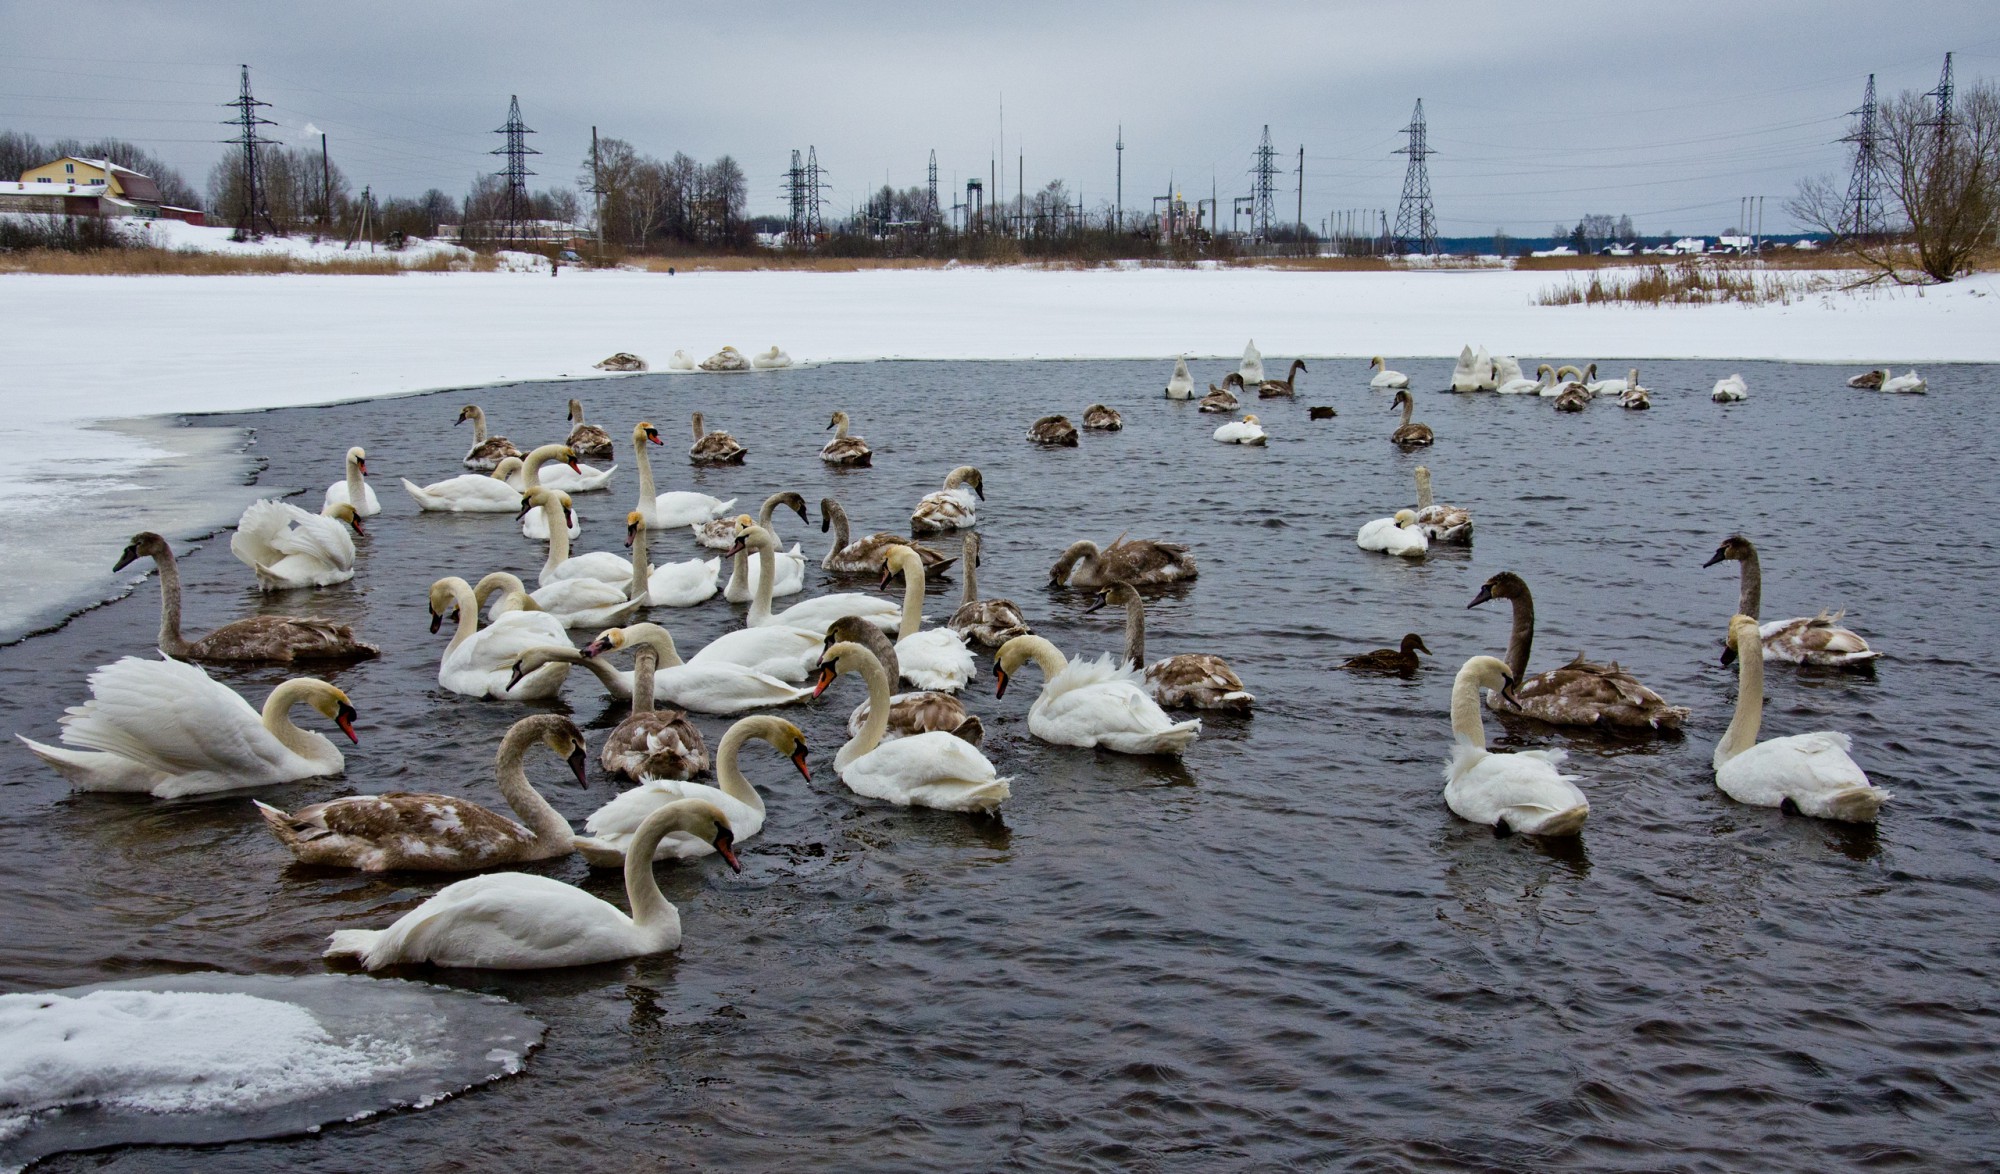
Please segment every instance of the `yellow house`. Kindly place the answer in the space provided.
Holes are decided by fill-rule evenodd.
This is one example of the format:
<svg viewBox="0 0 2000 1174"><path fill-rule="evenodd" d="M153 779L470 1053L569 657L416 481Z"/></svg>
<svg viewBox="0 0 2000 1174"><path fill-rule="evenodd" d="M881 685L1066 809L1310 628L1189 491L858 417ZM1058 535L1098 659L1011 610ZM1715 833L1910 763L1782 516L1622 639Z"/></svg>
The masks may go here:
<svg viewBox="0 0 2000 1174"><path fill-rule="evenodd" d="M23 193L87 194L110 198L124 215L156 216L161 200L159 188L151 177L104 160L64 157L23 172L19 180Z"/></svg>

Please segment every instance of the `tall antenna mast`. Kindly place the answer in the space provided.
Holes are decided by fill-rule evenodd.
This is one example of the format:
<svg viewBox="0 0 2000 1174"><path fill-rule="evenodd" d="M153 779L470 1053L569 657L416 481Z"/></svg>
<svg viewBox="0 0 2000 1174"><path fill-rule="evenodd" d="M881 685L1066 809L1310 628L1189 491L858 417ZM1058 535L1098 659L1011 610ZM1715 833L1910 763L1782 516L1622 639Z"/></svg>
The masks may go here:
<svg viewBox="0 0 2000 1174"><path fill-rule="evenodd" d="M1122 153L1125 147L1122 137L1122 124L1119 124L1117 137L1115 145L1117 166L1116 199L1114 226L1114 231L1122 231Z"/></svg>
<svg viewBox="0 0 2000 1174"><path fill-rule="evenodd" d="M1268 240L1275 215L1273 201L1273 183L1276 170L1274 149L1271 142L1268 124L1265 123L1260 144L1254 155L1252 204L1252 237L1257 240Z"/></svg>
<svg viewBox="0 0 2000 1174"><path fill-rule="evenodd" d="M1426 159L1437 152L1427 147L1427 128L1420 99L1417 99L1410 125L1401 129L1408 137L1407 146L1393 152L1409 156L1395 231L1396 248L1400 251L1432 255L1438 251L1435 216Z"/></svg>
<svg viewBox="0 0 2000 1174"><path fill-rule="evenodd" d="M1843 229L1852 236L1868 236L1882 231L1882 170L1879 139L1880 133L1875 81L1875 74L1868 75L1863 104L1849 115L1859 117L1859 122L1851 132L1837 141L1855 144L1853 165L1845 205Z"/></svg>
<svg viewBox="0 0 2000 1174"><path fill-rule="evenodd" d="M527 222L532 219L526 181L528 176L536 174L526 167L526 155L541 153L525 145L525 135L535 133L522 122L517 96L510 96L510 106L507 124L492 133L506 135L505 145L489 153L506 157L505 168L499 173L505 184L502 213L503 222L500 239L514 242L528 237Z"/></svg>
<svg viewBox="0 0 2000 1174"><path fill-rule="evenodd" d="M246 64L241 66L240 92L238 99L223 105L235 108L239 113L224 124L237 127L237 135L224 143L241 147L243 196L236 223L236 235L240 238L256 237L266 230L277 231L269 213L265 190L260 171L259 148L270 145L270 140L261 139L257 127L277 124L258 115L256 110L270 105L253 97Z"/></svg>

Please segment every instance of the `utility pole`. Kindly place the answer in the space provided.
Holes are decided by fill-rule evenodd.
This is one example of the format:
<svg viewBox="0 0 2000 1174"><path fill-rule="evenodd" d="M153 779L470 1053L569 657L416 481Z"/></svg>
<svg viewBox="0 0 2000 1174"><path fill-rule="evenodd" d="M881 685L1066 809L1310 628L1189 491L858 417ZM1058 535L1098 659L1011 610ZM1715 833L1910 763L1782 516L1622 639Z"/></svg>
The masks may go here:
<svg viewBox="0 0 2000 1174"><path fill-rule="evenodd" d="M330 226L331 191L330 184L330 166L326 133L322 131L320 135L322 151L322 203L321 226L322 233L326 232Z"/></svg>
<svg viewBox="0 0 2000 1174"><path fill-rule="evenodd" d="M598 128L593 125L592 131L591 166L592 176L591 193L594 198L594 224L598 245L603 246L604 237L602 225L603 213L602 209L604 189L601 179Z"/></svg>
<svg viewBox="0 0 2000 1174"><path fill-rule="evenodd" d="M1303 218L1303 197L1304 151L1302 144L1298 153L1298 184L1297 207L1295 218L1299 238L1302 243L1305 235L1305 228Z"/></svg>
<svg viewBox="0 0 2000 1174"><path fill-rule="evenodd" d="M1122 124L1119 124L1117 137L1115 145L1116 154L1117 180L1114 231L1122 232L1122 155L1125 145L1122 138Z"/></svg>
<svg viewBox="0 0 2000 1174"><path fill-rule="evenodd" d="M524 136L535 132L523 124L517 96L511 96L507 123L493 133L506 135L505 145L489 153L506 156L506 164L500 175L506 185L503 208L503 240L513 241L523 239L531 211L526 182L528 176L536 174L526 167L525 156L541 152L526 146Z"/></svg>
<svg viewBox="0 0 2000 1174"><path fill-rule="evenodd" d="M1432 255L1438 251L1435 216L1426 161L1435 151L1427 147L1427 128L1420 99L1417 99L1410 124L1402 130L1408 137L1407 146L1392 152L1408 155L1409 161L1400 202L1395 234L1397 247L1403 252L1416 251L1423 255ZM1383 213L1384 236L1387 236L1386 213Z"/></svg>
<svg viewBox="0 0 2000 1174"><path fill-rule="evenodd" d="M277 231L269 213L259 167L258 148L271 144L260 137L257 127L277 124L256 114L258 109L270 105L253 97L246 64L241 66L240 92L237 99L224 105L234 107L239 113L224 123L237 127L237 135L224 143L242 147L242 164L243 201L237 215L236 234L239 239L258 237L264 230Z"/></svg>

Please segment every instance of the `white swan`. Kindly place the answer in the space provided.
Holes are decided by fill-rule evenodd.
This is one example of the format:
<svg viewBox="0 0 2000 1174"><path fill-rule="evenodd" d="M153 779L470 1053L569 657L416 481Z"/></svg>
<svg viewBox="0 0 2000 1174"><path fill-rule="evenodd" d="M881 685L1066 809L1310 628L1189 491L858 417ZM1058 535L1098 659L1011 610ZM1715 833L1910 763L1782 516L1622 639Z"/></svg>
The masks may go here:
<svg viewBox="0 0 2000 1174"><path fill-rule="evenodd" d="M1153 701L1140 670L1116 662L1106 653L1091 661L1069 661L1045 638L1026 634L1009 641L996 652L996 696L1003 696L1011 675L1031 658L1045 674L1045 685L1029 711L1029 732L1058 746L1097 747L1126 754L1179 754L1198 737L1203 723L1198 719L1176 723Z"/></svg>
<svg viewBox="0 0 2000 1174"><path fill-rule="evenodd" d="M1507 395L1547 393L1551 395L1556 394L1555 385L1555 371L1547 364L1540 364L1537 369L1538 380L1515 378L1500 383L1496 388L1496 393Z"/></svg>
<svg viewBox="0 0 2000 1174"><path fill-rule="evenodd" d="M839 641L824 653L815 697L823 693L840 674L858 673L865 679L869 693L869 713L863 729L838 750L834 764L844 783L857 794L903 806L921 806L955 811L992 812L1011 794L1010 779L998 776L992 764L977 747L952 734L934 730L884 741L892 705L892 693L886 670L872 653L857 643Z"/></svg>
<svg viewBox="0 0 2000 1174"><path fill-rule="evenodd" d="M634 428L633 439L639 486L639 495L636 507L645 517L648 526L653 529L668 529L697 524L726 514L736 499L722 501L708 495L685 491L656 492L654 476L646 448L648 444L663 444L657 429L643 420Z"/></svg>
<svg viewBox="0 0 2000 1174"><path fill-rule="evenodd" d="M231 553L255 572L261 590L267 591L335 585L354 578L356 547L343 522L362 532L354 507L342 501L326 506L327 514L313 515L290 504L266 499L254 502L243 512L230 543Z"/></svg>
<svg viewBox="0 0 2000 1174"><path fill-rule="evenodd" d="M344 503L353 506L358 516L365 517L377 516L382 510L374 489L365 482L366 456L364 449L355 446L346 453L346 471L344 480L335 482L326 489L321 513L328 513L332 505Z"/></svg>
<svg viewBox="0 0 2000 1174"><path fill-rule="evenodd" d="M671 371L686 371L691 372L697 370L697 363L685 349L676 349L668 361L665 369Z"/></svg>
<svg viewBox="0 0 2000 1174"><path fill-rule="evenodd" d="M1717 381L1711 393L1711 399L1715 402L1739 402L1747 399L1747 385L1739 374L1733 374Z"/></svg>
<svg viewBox="0 0 2000 1174"><path fill-rule="evenodd" d="M525 754L539 742L566 761L579 787L586 786L586 751L582 732L566 717L543 713L518 720L504 735L496 760L497 786L520 822L456 796L394 792L384 795L352 795L288 812L261 802L255 804L278 840L298 859L306 864L371 870L468 871L569 855L574 838L570 825L533 786L522 767Z"/></svg>
<svg viewBox="0 0 2000 1174"><path fill-rule="evenodd" d="M1450 391L1462 393L1478 391L1484 374L1471 346L1467 344L1462 349L1455 365L1450 382Z"/></svg>
<svg viewBox="0 0 2000 1174"><path fill-rule="evenodd" d="M654 698L693 712L724 715L803 700L809 691L764 673L721 659L698 662L682 662L670 633L656 624L644 623L606 630L582 650L584 657L595 660L621 648L647 644L658 653L660 667L656 670ZM627 697L631 687L627 678Z"/></svg>
<svg viewBox="0 0 2000 1174"><path fill-rule="evenodd" d="M522 515L534 512L542 514L549 547L538 581L543 586L565 578L592 578L615 584L630 582L632 570L628 557L606 552L592 552L572 557L570 549L570 529L563 520L573 515L567 494L546 488L530 490L522 501Z"/></svg>
<svg viewBox="0 0 2000 1174"><path fill-rule="evenodd" d="M517 473L523 463L520 457L507 457L502 459L490 474L472 473L459 475L425 486L418 486L406 478L400 482L422 510L438 512L497 512L518 513L522 494L509 483L509 475Z"/></svg>
<svg viewBox="0 0 2000 1174"><path fill-rule="evenodd" d="M766 816L765 802L737 765L742 744L756 737L788 756L803 778L810 781L805 738L798 726L767 714L740 718L722 737L715 756L717 785L670 779L648 780L635 789L625 791L595 811L584 824L587 835L576 838L576 849L593 867L623 867L627 848L646 819L663 807L677 801L700 800L723 812L737 842L750 839L760 831ZM660 840L652 853L654 861L694 859L715 853L713 843L679 830Z"/></svg>
<svg viewBox="0 0 2000 1174"><path fill-rule="evenodd" d="M1582 381L1592 396L1622 397L1631 389L1638 386L1638 373L1636 367L1628 369L1628 376L1623 379L1592 380L1589 376L1594 373L1595 366L1594 362Z"/></svg>
<svg viewBox="0 0 2000 1174"><path fill-rule="evenodd" d="M1494 753L1486 750L1479 694L1480 688L1497 688L1503 696L1511 694L1515 682L1502 662L1488 655L1469 659L1455 677L1451 698L1451 719L1455 742L1446 766L1444 796L1447 806L1462 819L1491 827L1497 836L1518 833L1548 836L1577 835L1589 814L1589 803L1572 779L1557 769L1567 756L1564 750Z"/></svg>
<svg viewBox="0 0 2000 1174"><path fill-rule="evenodd" d="M508 477L509 483L524 492L537 486L555 489L572 494L606 489L617 466L601 470L578 461L576 451L566 444L540 445L524 457L522 468Z"/></svg>
<svg viewBox="0 0 2000 1174"><path fill-rule="evenodd" d="M1257 416L1253 414L1246 414L1241 420L1226 422L1213 431L1213 440L1223 443L1256 446L1266 445L1268 437Z"/></svg>
<svg viewBox="0 0 2000 1174"><path fill-rule="evenodd" d="M1517 380L1523 377L1521 365L1515 356L1497 356L1492 359L1494 389L1510 381Z"/></svg>
<svg viewBox="0 0 2000 1174"><path fill-rule="evenodd" d="M793 359L774 344L766 351L754 354L749 362L754 369L779 369L792 367Z"/></svg>
<svg viewBox="0 0 2000 1174"><path fill-rule="evenodd" d="M641 511L628 512L626 542L631 549L629 578L626 590L634 598L642 598L650 606L691 607L715 596L720 568L720 558L697 558L654 566L649 561L648 528Z"/></svg>
<svg viewBox="0 0 2000 1174"><path fill-rule="evenodd" d="M1238 373L1246 387L1257 387L1265 378L1262 357L1253 339L1248 341L1238 368Z"/></svg>
<svg viewBox="0 0 2000 1174"><path fill-rule="evenodd" d="M559 621L544 612L517 611L503 614L482 630L479 624L478 602L473 589L463 578L452 576L434 581L428 595L432 633L438 632L447 613L456 613L456 630L440 659L438 684L453 692L472 697L514 700L539 700L554 696L564 681L570 665L561 663L547 665L517 682L512 680L512 664L527 649L547 645L569 646L567 634Z"/></svg>
<svg viewBox="0 0 2000 1174"><path fill-rule="evenodd" d="M1716 783L1723 792L1740 803L1769 807L1790 807L1805 815L1850 822L1874 822L1881 805L1893 796L1874 786L1849 754L1850 738L1844 733L1820 731L1757 742L1761 719L1764 658L1756 618L1739 614L1730 621L1730 644L1722 656L1725 666L1733 659L1739 663L1739 690L1734 716L1713 755Z"/></svg>
<svg viewBox="0 0 2000 1174"><path fill-rule="evenodd" d="M533 495L537 489L548 488L567 496L570 490L555 485L553 475L545 482L543 468L551 460L573 469L580 469L574 451L565 445L552 444L537 447L519 462L508 460L495 469L495 475L502 477L525 498ZM545 541L549 539L548 519L540 510L527 510L519 520L520 530L524 537L537 541ZM565 509L569 539L579 538L581 531L581 517L572 509Z"/></svg>
<svg viewBox="0 0 2000 1174"><path fill-rule="evenodd" d="M1179 400L1194 399L1195 385L1187 365L1186 356L1176 358L1174 370L1165 388L1165 398Z"/></svg>
<svg viewBox="0 0 2000 1174"><path fill-rule="evenodd" d="M585 965L670 951L680 945L682 933L678 911L666 900L651 869L653 849L670 832L684 832L712 844L732 869L740 871L727 818L711 804L685 799L656 810L635 832L624 875L631 916L589 893L549 877L515 872L492 873L452 883L384 930L341 930L333 932L325 957L353 957L368 971L410 962L489 969L533 969Z"/></svg>
<svg viewBox="0 0 2000 1174"><path fill-rule="evenodd" d="M300 729L290 720L289 710L302 700L330 719L353 741L356 711L343 691L313 678L292 678L273 688L260 712L197 666L168 659L154 661L127 656L90 674L91 699L64 712L61 740L73 750L49 746L17 735L26 746L79 790L149 793L160 798L180 798L338 774L345 768L342 753L325 736Z"/></svg>
<svg viewBox="0 0 2000 1174"><path fill-rule="evenodd" d="M1416 511L1405 509L1397 511L1393 517L1374 520L1364 524L1357 533L1356 543L1361 549L1409 558L1421 557L1428 552L1428 540L1424 531L1417 523Z"/></svg>
<svg viewBox="0 0 2000 1174"><path fill-rule="evenodd" d="M771 609L771 584L775 579L775 538L746 514L739 517L737 547L751 552L762 562L762 574L746 620L748 627L778 626L796 628L821 636L835 619L848 615L861 616L887 631L896 629L901 620L901 609L885 600L859 592L844 592L809 598L773 615Z"/></svg>
<svg viewBox="0 0 2000 1174"><path fill-rule="evenodd" d="M731 558L731 574L723 589L724 598L731 603L751 602L762 576L762 561L753 561L747 551L740 551ZM788 551L780 549L775 556L776 579L771 591L773 597L787 596L799 593L804 587L806 559L798 543ZM787 505L797 513L803 522L810 522L805 500L795 492L786 491L771 495L762 504L757 515L759 524L776 535L771 519L777 505ZM727 550L735 545L735 525L733 519L719 519L704 526L695 527L698 539L704 544ZM720 544L712 541L709 534L716 529L724 530Z"/></svg>
<svg viewBox="0 0 2000 1174"><path fill-rule="evenodd" d="M1496 391L1500 381L1496 365L1483 344L1478 350L1474 358L1474 365L1477 375L1477 391Z"/></svg>
<svg viewBox="0 0 2000 1174"><path fill-rule="evenodd" d="M594 630L623 622L646 603L646 599L627 596L626 588L603 580L585 578L557 580L530 593L518 577L508 572L491 572L474 585L475 599L482 602L490 597L494 600L485 612L489 621L515 611L539 611L553 616L566 629L586 628Z"/></svg>
<svg viewBox="0 0 2000 1174"><path fill-rule="evenodd" d="M1409 380L1407 375L1387 368L1385 359L1381 356L1371 358L1370 368L1377 372L1370 380L1371 388L1379 390L1403 389L1409 387Z"/></svg>
<svg viewBox="0 0 2000 1174"><path fill-rule="evenodd" d="M1913 369L1903 376L1891 376L1885 368L1883 382L1880 388L1884 393L1903 394L1925 394L1927 390L1927 382Z"/></svg>
<svg viewBox="0 0 2000 1174"><path fill-rule="evenodd" d="M962 465L952 470L945 479L941 490L927 495L921 499L913 511L911 519L912 534L939 533L976 526L978 504L984 500L982 475L976 467Z"/></svg>
<svg viewBox="0 0 2000 1174"><path fill-rule="evenodd" d="M894 546L886 552L887 565L880 585L885 589L894 575L901 574L905 582L905 594L894 651L900 663L901 677L919 689L956 693L978 674L976 663L962 636L947 627L922 630L925 577L922 559L908 546Z"/></svg>

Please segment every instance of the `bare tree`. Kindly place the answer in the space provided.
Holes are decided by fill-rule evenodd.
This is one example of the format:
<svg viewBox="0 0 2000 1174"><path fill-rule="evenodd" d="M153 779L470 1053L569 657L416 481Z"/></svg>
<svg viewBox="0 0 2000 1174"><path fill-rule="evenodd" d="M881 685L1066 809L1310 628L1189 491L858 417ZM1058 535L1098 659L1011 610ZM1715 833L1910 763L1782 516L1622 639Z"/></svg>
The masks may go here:
<svg viewBox="0 0 2000 1174"><path fill-rule="evenodd" d="M1881 107L1882 159L1893 220L1888 233L1879 238L1854 235L1845 187L1826 175L1804 180L1785 208L1793 217L1815 231L1840 239L1856 257L1875 270L1873 280L1948 282L1961 273L1977 252L1993 243L2000 228L2000 88L1984 80L1960 91L1948 122L1940 126L1939 111L1929 96L1906 91Z"/></svg>

